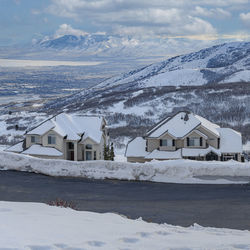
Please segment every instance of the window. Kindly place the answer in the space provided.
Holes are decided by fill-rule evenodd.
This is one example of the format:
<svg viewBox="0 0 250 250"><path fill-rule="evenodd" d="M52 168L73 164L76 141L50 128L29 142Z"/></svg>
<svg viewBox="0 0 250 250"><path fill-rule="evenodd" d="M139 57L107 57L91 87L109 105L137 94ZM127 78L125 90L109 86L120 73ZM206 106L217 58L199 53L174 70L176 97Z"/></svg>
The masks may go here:
<svg viewBox="0 0 250 250"><path fill-rule="evenodd" d="M31 136L31 143L39 143L39 138L36 136Z"/></svg>
<svg viewBox="0 0 250 250"><path fill-rule="evenodd" d="M200 146L200 138L198 137L190 137L189 140L189 146Z"/></svg>
<svg viewBox="0 0 250 250"><path fill-rule="evenodd" d="M160 146L173 146L173 144L172 139L162 139L164 140L160 140Z"/></svg>
<svg viewBox="0 0 250 250"><path fill-rule="evenodd" d="M35 136L31 136L31 143L35 143Z"/></svg>
<svg viewBox="0 0 250 250"><path fill-rule="evenodd" d="M70 142L68 142L68 149L70 150L74 150L74 143Z"/></svg>
<svg viewBox="0 0 250 250"><path fill-rule="evenodd" d="M91 144L87 144L85 148L88 149L92 149L92 145Z"/></svg>
<svg viewBox="0 0 250 250"><path fill-rule="evenodd" d="M218 150L220 147L220 138L219 137L217 142L218 144Z"/></svg>
<svg viewBox="0 0 250 250"><path fill-rule="evenodd" d="M48 144L56 144L56 136L54 135L48 135Z"/></svg>
<svg viewBox="0 0 250 250"><path fill-rule="evenodd" d="M94 160L96 160L96 151L94 151Z"/></svg>

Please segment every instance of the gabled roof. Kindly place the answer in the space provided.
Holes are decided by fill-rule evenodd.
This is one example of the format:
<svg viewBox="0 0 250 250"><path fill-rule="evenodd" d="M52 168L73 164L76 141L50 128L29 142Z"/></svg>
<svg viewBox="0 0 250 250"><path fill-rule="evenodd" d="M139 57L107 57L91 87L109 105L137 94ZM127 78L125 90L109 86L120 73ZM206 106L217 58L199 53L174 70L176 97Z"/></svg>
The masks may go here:
<svg viewBox="0 0 250 250"><path fill-rule="evenodd" d="M147 135L151 133L157 129L168 120L172 117L166 117L163 119L155 125L152 127L151 128L148 132L147 130Z"/></svg>
<svg viewBox="0 0 250 250"><path fill-rule="evenodd" d="M89 137L98 143L100 142L102 136L102 132L101 128L104 121L103 117L89 116L71 115L63 113L58 115L51 118L35 128L27 132L28 135L42 135L46 133L51 130L55 131L57 133L63 137L67 137L67 140L81 140L83 133L85 137Z"/></svg>
<svg viewBox="0 0 250 250"><path fill-rule="evenodd" d="M167 132L171 135L176 138L182 138L188 134L199 126L203 126L206 129L210 131L214 134L219 137L219 133L216 129L220 127L219 126L209 121L204 118L189 112L182 111L170 118L167 118L157 125L147 133L147 137L151 137L156 138L160 137L163 134Z"/></svg>

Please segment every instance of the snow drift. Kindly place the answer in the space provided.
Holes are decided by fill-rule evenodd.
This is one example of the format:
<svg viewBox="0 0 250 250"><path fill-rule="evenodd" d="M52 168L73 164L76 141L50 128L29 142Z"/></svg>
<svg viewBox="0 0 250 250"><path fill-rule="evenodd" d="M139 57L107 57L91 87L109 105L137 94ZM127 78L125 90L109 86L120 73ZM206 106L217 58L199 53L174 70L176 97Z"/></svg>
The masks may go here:
<svg viewBox="0 0 250 250"><path fill-rule="evenodd" d="M186 160L153 161L146 163L131 163L123 162L101 161L75 162L63 160L57 160L43 159L7 152L0 152L0 170L13 170L33 172L53 176L64 176L79 177L101 179L109 178L109 179L132 180L136 180L162 182L183 183L233 183L238 181L231 181L235 178L242 177L250 179L250 162L246 163L241 163L233 161L223 162L206 162ZM205 178L199 178L197 177L207 177Z"/></svg>
<svg viewBox="0 0 250 250"><path fill-rule="evenodd" d="M43 204L31 203L4 202L0 201L0 219L1 223L0 230L0 243L1 249L48 249L52 250L65 249L105 249L109 250L118 249L249 249L250 243L250 231L245 231L226 229L206 228L196 224L187 228L165 224L148 223L140 219L136 220L128 219L116 214L108 213L103 214L83 211L76 211L64 208L53 207Z"/></svg>

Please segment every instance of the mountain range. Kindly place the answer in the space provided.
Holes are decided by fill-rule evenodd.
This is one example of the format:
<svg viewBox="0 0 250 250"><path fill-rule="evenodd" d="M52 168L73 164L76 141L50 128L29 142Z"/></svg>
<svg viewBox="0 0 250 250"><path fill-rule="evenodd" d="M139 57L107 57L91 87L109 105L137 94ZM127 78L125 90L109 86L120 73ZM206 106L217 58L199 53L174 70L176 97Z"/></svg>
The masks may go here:
<svg viewBox="0 0 250 250"><path fill-rule="evenodd" d="M144 133L148 127L155 123L162 118L184 109L189 110L219 124L232 127L242 132L245 140L250 140L250 43L242 42L237 43L227 43L201 50L197 52L171 58L167 60L112 77L95 86L70 96L61 98L47 103L41 110L48 113L54 110L63 110L68 112L91 113L105 115L109 121L111 134L114 140L122 136L132 136Z"/></svg>
<svg viewBox="0 0 250 250"><path fill-rule="evenodd" d="M106 117L109 125L110 136L117 146L123 146L128 139L139 135L143 135L148 128L163 118L182 110L189 110L208 119L222 126L232 127L242 133L244 142L250 141L250 42L238 42L218 45L191 53L170 58L163 61L140 67L126 57L126 62L132 70L114 76L99 83L89 84L91 86L73 94L57 98L40 100L39 105L32 101L21 104L13 103L0 110L5 115L6 110L15 112L15 118L4 119L8 133L12 139L12 131L16 124L23 130L34 126L36 122L42 120L46 116L55 114L62 111L73 113L102 115ZM34 51L45 51L44 56L50 53L66 54L75 56L81 51L91 51L96 46L102 48L108 41L105 36L87 37L64 36L59 39L47 39L34 44ZM92 66L92 75L89 80L96 76L97 68L101 74L106 74L112 70L115 64L119 64L120 70L126 71L124 64L120 63L121 58L112 56L112 60L117 62L111 64L107 61L105 65ZM79 68L77 74L79 82L87 72ZM63 72L64 68L59 70L57 74L62 74L62 79L68 81ZM131 48L129 53L134 53L134 59L139 51ZM38 88L47 88L42 83ZM114 51L109 47L110 53L114 55ZM23 114L24 109L31 113ZM30 88L31 93L36 88ZM120 51L121 45L116 51ZM17 131L19 137L21 131Z"/></svg>

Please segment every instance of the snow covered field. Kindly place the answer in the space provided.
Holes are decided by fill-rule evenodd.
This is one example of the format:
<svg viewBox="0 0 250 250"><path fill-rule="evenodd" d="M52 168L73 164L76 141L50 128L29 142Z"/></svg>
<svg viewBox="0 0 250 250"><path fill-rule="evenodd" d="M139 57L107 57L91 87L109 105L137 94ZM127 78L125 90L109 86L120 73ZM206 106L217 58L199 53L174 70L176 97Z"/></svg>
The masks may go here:
<svg viewBox="0 0 250 250"><path fill-rule="evenodd" d="M153 249L157 250L164 249L250 249L250 232L246 230L244 231L225 229L208 228L202 227L196 224L187 228L165 224L148 223L140 219L132 220L116 214L108 213L103 214L83 211L77 211L67 208L54 207L38 203L28 203L6 202L0 201L0 245L1 249L57 250L60 249L105 249L109 250L116 249L139 249L137 250Z"/></svg>
<svg viewBox="0 0 250 250"><path fill-rule="evenodd" d="M246 163L241 163L233 161L223 162L207 162L184 160L152 161L148 163L131 163L123 162L101 161L75 162L63 160L55 160L41 159L13 153L4 152L0 152L0 170L14 170L40 173L52 176L65 176L80 177L100 179L111 178L109 179L132 180L138 180L159 182L180 183L226 184L231 183L247 183L250 179L250 162Z"/></svg>

